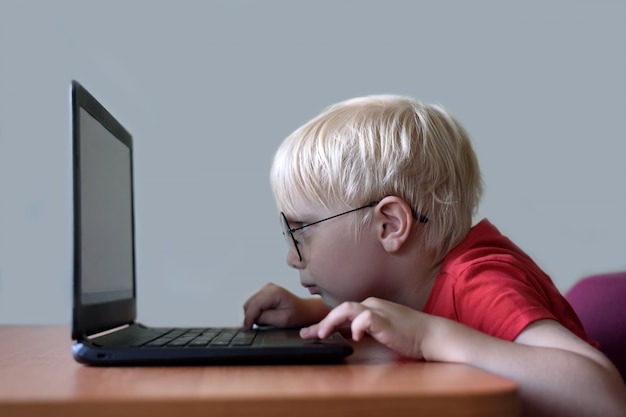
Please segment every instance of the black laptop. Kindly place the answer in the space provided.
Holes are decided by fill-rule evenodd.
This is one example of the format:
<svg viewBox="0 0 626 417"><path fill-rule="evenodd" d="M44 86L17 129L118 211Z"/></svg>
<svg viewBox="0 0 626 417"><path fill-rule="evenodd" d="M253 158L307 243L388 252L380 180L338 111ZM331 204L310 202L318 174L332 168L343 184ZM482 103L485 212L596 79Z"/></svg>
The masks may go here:
<svg viewBox="0 0 626 417"><path fill-rule="evenodd" d="M124 365L157 365L323 363L340 362L353 351L351 345L337 333L325 340L304 340L299 337L297 329L252 329L214 327L202 328L165 328L149 327L137 322L137 290L136 283L133 192L133 141L131 135L104 106L78 82L72 80L70 90L71 124L73 156L73 191L74 205L73 322L72 326L73 356L80 363L105 366Z"/></svg>

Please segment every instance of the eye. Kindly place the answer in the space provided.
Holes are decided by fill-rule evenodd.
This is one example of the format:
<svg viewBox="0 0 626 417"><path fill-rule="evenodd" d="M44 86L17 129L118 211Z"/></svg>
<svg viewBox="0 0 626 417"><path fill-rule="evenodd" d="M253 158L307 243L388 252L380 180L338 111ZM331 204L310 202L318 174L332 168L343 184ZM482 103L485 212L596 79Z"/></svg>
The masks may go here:
<svg viewBox="0 0 626 417"><path fill-rule="evenodd" d="M303 238L303 234L308 228L308 224L297 223L297 225L292 233L293 237L297 244L300 244Z"/></svg>

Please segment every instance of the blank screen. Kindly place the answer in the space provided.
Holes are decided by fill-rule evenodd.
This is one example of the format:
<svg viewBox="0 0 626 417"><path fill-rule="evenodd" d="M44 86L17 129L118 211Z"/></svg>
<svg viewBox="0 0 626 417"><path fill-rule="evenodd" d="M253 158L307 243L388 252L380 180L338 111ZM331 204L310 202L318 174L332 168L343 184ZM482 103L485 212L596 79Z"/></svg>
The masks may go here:
<svg viewBox="0 0 626 417"><path fill-rule="evenodd" d="M81 299L83 304L92 304L129 298L133 297L134 274L133 257L132 166L130 149L86 111L81 107L79 120L80 150L80 188L81 244Z"/></svg>

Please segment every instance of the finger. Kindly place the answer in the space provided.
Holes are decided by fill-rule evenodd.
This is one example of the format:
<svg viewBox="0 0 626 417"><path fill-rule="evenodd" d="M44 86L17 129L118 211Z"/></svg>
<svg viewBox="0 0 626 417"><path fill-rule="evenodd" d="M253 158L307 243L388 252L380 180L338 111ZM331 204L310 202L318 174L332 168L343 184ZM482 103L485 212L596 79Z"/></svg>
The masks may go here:
<svg viewBox="0 0 626 417"><path fill-rule="evenodd" d="M262 311L255 321L256 324L263 325L269 325L279 327L288 327L289 312L285 310L270 309Z"/></svg>
<svg viewBox="0 0 626 417"><path fill-rule="evenodd" d="M256 304L249 304L246 306L244 306L244 318L243 327L248 330L252 328L253 325L257 320L261 312L261 310L254 305Z"/></svg>
<svg viewBox="0 0 626 417"><path fill-rule="evenodd" d="M251 296L246 301L243 306L245 310L249 308L254 304L263 299L267 297L271 297L271 295L277 293L279 287L272 283L267 283L255 293Z"/></svg>
<svg viewBox="0 0 626 417"><path fill-rule="evenodd" d="M366 308L359 303L353 302L345 302L332 310L325 318L316 325L317 337L323 339L327 337L337 329L338 327L347 322L351 322L355 317Z"/></svg>
<svg viewBox="0 0 626 417"><path fill-rule="evenodd" d="M389 337L391 329L389 320L382 314L378 311L374 310L366 309L353 320L351 324L351 328L354 340L360 340L366 333L373 337L379 342L386 345L390 342Z"/></svg>
<svg viewBox="0 0 626 417"><path fill-rule="evenodd" d="M248 299L244 304L244 328L250 329L252 326L266 310L270 310L276 307L280 302L280 297L277 296L276 292L272 291L266 286Z"/></svg>
<svg viewBox="0 0 626 417"><path fill-rule="evenodd" d="M299 333L300 337L304 339L318 338L318 331L319 325L315 324L310 326L302 328Z"/></svg>
<svg viewBox="0 0 626 417"><path fill-rule="evenodd" d="M378 316L370 310L365 309L352 320L351 324L351 328L352 336L353 340L357 341L361 340L366 333L372 335L373 332L371 331L372 323Z"/></svg>

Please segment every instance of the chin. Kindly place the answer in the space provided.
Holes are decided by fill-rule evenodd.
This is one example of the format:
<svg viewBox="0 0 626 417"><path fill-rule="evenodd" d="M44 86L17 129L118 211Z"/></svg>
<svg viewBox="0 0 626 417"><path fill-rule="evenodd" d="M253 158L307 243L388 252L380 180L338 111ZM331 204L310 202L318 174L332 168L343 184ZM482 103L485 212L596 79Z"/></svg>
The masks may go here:
<svg viewBox="0 0 626 417"><path fill-rule="evenodd" d="M344 300L337 300L336 298L329 296L325 294L320 294L320 296L325 305L331 309L333 309L344 302Z"/></svg>

